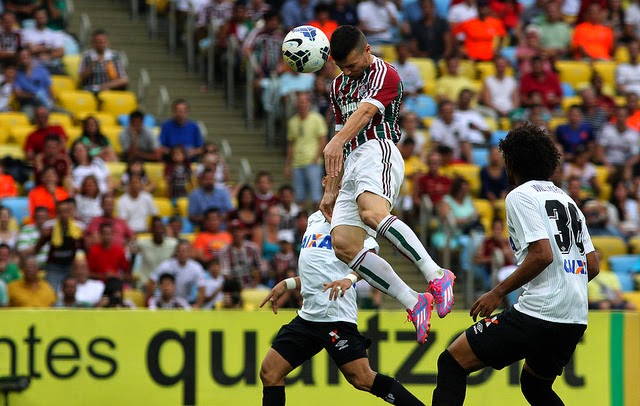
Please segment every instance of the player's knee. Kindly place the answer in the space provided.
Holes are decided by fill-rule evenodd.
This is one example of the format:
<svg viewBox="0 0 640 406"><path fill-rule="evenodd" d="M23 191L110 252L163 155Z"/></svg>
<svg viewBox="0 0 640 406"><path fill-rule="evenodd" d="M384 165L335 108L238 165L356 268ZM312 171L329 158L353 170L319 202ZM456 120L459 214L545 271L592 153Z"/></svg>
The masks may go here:
<svg viewBox="0 0 640 406"><path fill-rule="evenodd" d="M531 405L556 404L551 401L557 398L554 393L552 388L553 382L552 380L543 379L536 376L523 368L520 379L521 391L524 396Z"/></svg>
<svg viewBox="0 0 640 406"><path fill-rule="evenodd" d="M350 384L355 388L359 390L369 392L371 389L375 375L373 372L372 374L366 373L355 373L351 374L345 374L345 377Z"/></svg>
<svg viewBox="0 0 640 406"><path fill-rule="evenodd" d="M360 209L360 216L363 222L368 226L375 230L383 219L388 216L389 212L384 210L368 209Z"/></svg>
<svg viewBox="0 0 640 406"><path fill-rule="evenodd" d="M284 385L284 379L285 377L273 370L263 363L260 370L260 377L263 387L272 386L280 386Z"/></svg>
<svg viewBox="0 0 640 406"><path fill-rule="evenodd" d="M362 247L356 244L352 244L352 240L349 236L339 233L333 233L332 236L332 245L335 254L338 259L347 264L351 262L355 257L358 253Z"/></svg>

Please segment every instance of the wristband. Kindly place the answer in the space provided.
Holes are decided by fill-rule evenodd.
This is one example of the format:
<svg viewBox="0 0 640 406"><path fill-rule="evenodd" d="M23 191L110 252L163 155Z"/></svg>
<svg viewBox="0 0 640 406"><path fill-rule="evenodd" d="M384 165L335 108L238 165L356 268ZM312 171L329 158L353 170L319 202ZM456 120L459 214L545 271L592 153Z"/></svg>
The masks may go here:
<svg viewBox="0 0 640 406"><path fill-rule="evenodd" d="M293 278L288 278L284 280L285 284L287 290L292 290L296 289L297 285L295 279Z"/></svg>
<svg viewBox="0 0 640 406"><path fill-rule="evenodd" d="M345 276L345 279L349 279L352 283L352 286L355 285L355 284L357 280L357 276L351 273L350 273Z"/></svg>

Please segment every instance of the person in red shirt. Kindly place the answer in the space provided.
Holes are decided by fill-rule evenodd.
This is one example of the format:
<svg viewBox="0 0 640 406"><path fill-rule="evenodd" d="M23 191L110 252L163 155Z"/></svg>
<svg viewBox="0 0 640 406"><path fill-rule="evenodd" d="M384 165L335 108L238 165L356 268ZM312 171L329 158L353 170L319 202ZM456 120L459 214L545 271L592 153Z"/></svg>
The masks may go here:
<svg viewBox="0 0 640 406"><path fill-rule="evenodd" d="M588 7L587 20L577 25L573 33L571 46L573 50L576 59L586 58L604 60L610 60L614 47L614 33L611 28L602 24L603 15L601 6L597 3L593 3Z"/></svg>
<svg viewBox="0 0 640 406"><path fill-rule="evenodd" d="M113 228L113 244L123 246L135 240L135 233L131 230L126 221L120 218L114 217L115 202L115 198L113 194L108 193L103 195L102 202L103 215L98 217L94 217L88 226L85 231L85 243L87 247L100 241L99 234L100 226L104 223L110 223Z"/></svg>
<svg viewBox="0 0 640 406"><path fill-rule="evenodd" d="M562 95L562 90L559 79L556 74L549 72L545 72L544 67L544 63L541 57L536 56L531 59L532 64L530 73L523 75L520 85L520 93L523 106L529 107L534 104L531 95L536 92L541 93L543 103L548 109L552 110L560 106Z"/></svg>
<svg viewBox="0 0 640 406"><path fill-rule="evenodd" d="M507 33L503 24L499 19L490 16L491 10L489 6L488 0L479 0L477 4L478 16L457 26L454 32L457 36L463 36L466 55L472 60L485 61L489 61L493 59L496 50L500 49L503 40Z"/></svg>
<svg viewBox="0 0 640 406"><path fill-rule="evenodd" d="M131 281L131 271L130 266L126 258L124 246L113 243L114 231L113 226L109 221L101 224L99 230L100 242L92 245L89 249L87 256L90 273L91 278L98 279L104 281L114 277L126 281Z"/></svg>
<svg viewBox="0 0 640 406"><path fill-rule="evenodd" d="M205 263L218 256L219 252L226 246L232 243L232 237L229 232L220 230L222 219L219 210L215 208L206 210L203 216L203 230L197 233L193 244L195 252L195 259L203 263Z"/></svg>
<svg viewBox="0 0 640 406"><path fill-rule="evenodd" d="M42 153L44 149L45 139L48 135L54 135L60 138L61 142L61 150L66 151L65 147L67 138L66 134L63 128L57 125L49 125L49 110L44 106L40 106L35 109L34 116L34 120L36 128L27 138L24 148L27 160L32 161L38 153Z"/></svg>
<svg viewBox="0 0 640 406"><path fill-rule="evenodd" d="M256 211L258 215L258 218L262 218L264 213L266 212L269 207L277 205L279 201L278 197L272 191L273 182L271 173L267 171L261 171L256 175L255 182L256 206Z"/></svg>
<svg viewBox="0 0 640 406"><path fill-rule="evenodd" d="M415 207L420 207L424 195L429 196L434 208L442 201L443 197L449 193L452 182L451 178L439 174L442 161L441 155L436 152L431 152L427 158L428 173L424 174L416 174L414 181L414 203Z"/></svg>
<svg viewBox="0 0 640 406"><path fill-rule="evenodd" d="M36 154L33 162L35 183L37 185L41 184L42 180L42 172L45 167L54 167L57 173L59 181L59 186L64 186L71 190L72 186L71 172L72 164L70 159L65 150L60 138L56 134L51 134L45 136L44 146L43 150Z"/></svg>
<svg viewBox="0 0 640 406"><path fill-rule="evenodd" d="M330 18L330 9L329 5L325 4L319 4L314 8L315 19L309 22L308 21L308 25L315 27L321 30L327 37L330 40L333 33L338 26L338 23Z"/></svg>
<svg viewBox="0 0 640 406"><path fill-rule="evenodd" d="M494 16L503 22L505 27L510 34L515 35L520 23L520 16L524 7L516 0L490 0L490 7Z"/></svg>

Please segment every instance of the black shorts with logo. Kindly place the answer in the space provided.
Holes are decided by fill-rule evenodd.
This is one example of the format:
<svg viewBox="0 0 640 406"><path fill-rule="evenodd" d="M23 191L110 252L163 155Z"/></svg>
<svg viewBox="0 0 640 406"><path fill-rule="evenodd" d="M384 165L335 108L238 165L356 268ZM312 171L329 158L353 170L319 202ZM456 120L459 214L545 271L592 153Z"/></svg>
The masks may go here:
<svg viewBox="0 0 640 406"><path fill-rule="evenodd" d="M318 353L324 348L339 367L353 360L367 357L366 349L370 346L371 341L360 334L356 324L345 322L313 322L305 320L298 316L281 328L273 342L272 347L275 350L295 368Z"/></svg>
<svg viewBox="0 0 640 406"><path fill-rule="evenodd" d="M572 356L578 343L586 329L586 325L576 324L567 324L551 322L532 317L518 311L512 306L497 315L480 320L466 330L466 336L473 351L484 364L499 370L517 361L524 359L530 368L537 374L544 377L553 378L560 375Z"/></svg>

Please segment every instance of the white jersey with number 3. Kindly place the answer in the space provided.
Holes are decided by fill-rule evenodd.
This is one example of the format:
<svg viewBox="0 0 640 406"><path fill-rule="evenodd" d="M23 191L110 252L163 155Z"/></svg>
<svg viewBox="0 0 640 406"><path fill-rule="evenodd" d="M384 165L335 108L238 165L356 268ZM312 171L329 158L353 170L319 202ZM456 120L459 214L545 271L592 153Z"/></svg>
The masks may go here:
<svg viewBox="0 0 640 406"><path fill-rule="evenodd" d="M516 256L517 264L521 264L527 256L529 244L544 239L548 239L553 253L553 262L541 273L523 287L524 291L515 307L518 311L537 318L558 323L587 324L588 303L587 298L587 287L588 279L586 255L594 250L587 228L584 216L571 197L551 182L545 181L529 181L512 190L506 198L507 223L511 244Z"/></svg>

